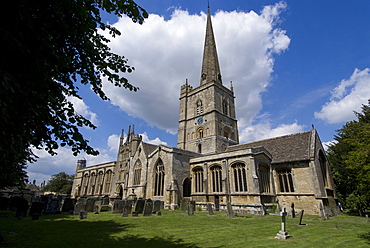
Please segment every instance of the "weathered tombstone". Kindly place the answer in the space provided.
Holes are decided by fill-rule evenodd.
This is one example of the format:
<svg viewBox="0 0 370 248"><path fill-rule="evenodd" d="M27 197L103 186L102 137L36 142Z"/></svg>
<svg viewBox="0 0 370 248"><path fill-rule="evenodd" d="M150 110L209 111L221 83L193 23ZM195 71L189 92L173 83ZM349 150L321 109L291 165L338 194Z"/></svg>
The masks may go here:
<svg viewBox="0 0 370 248"><path fill-rule="evenodd" d="M21 219L22 219L25 217L26 217L28 209L29 208L28 201L24 198L17 196L11 198L11 203L13 207L13 210L15 207L16 211L16 218Z"/></svg>
<svg viewBox="0 0 370 248"><path fill-rule="evenodd" d="M94 211L95 199L96 198L87 198L86 201L86 212L92 212Z"/></svg>
<svg viewBox="0 0 370 248"><path fill-rule="evenodd" d="M276 197L276 213L275 211L276 214L280 214L280 210L279 201Z"/></svg>
<svg viewBox="0 0 370 248"><path fill-rule="evenodd" d="M62 210L60 211L64 212L68 212L72 210L72 211L74 210L74 206L76 203L76 199L69 198L65 198L62 206Z"/></svg>
<svg viewBox="0 0 370 248"><path fill-rule="evenodd" d="M127 217L131 214L132 208L132 201L128 200L124 200L123 202L123 206L122 217Z"/></svg>
<svg viewBox="0 0 370 248"><path fill-rule="evenodd" d="M6 197L0 197L0 210L7 210L8 208L8 198Z"/></svg>
<svg viewBox="0 0 370 248"><path fill-rule="evenodd" d="M29 215L33 216L32 215L37 213L40 216L41 215L44 208L44 202L40 202L42 201L38 202L32 202L29 213Z"/></svg>
<svg viewBox="0 0 370 248"><path fill-rule="evenodd" d="M137 200L137 201L135 205L135 212L138 212L138 214L142 214L144 209L145 201L144 199L140 198L138 199Z"/></svg>
<svg viewBox="0 0 370 248"><path fill-rule="evenodd" d="M154 201L153 212L158 212L161 208L160 209L161 205L161 201L160 200L156 200Z"/></svg>
<svg viewBox="0 0 370 248"><path fill-rule="evenodd" d="M160 209L164 209L164 201L160 201Z"/></svg>
<svg viewBox="0 0 370 248"><path fill-rule="evenodd" d="M193 200L189 202L192 206L193 204L193 208L194 212L196 209L196 201Z"/></svg>
<svg viewBox="0 0 370 248"><path fill-rule="evenodd" d="M193 216L194 214L194 205L193 204L189 204L188 207L188 216Z"/></svg>
<svg viewBox="0 0 370 248"><path fill-rule="evenodd" d="M152 215L153 207L153 201L151 199L147 199L145 203L144 209L143 212L143 216L150 216Z"/></svg>
<svg viewBox="0 0 370 248"><path fill-rule="evenodd" d="M109 205L102 205L100 208L100 212L104 212L111 211L111 206Z"/></svg>
<svg viewBox="0 0 370 248"><path fill-rule="evenodd" d="M94 211L95 213L99 213L99 212L101 208L101 202L102 201L99 200L95 201L94 207Z"/></svg>
<svg viewBox="0 0 370 248"><path fill-rule="evenodd" d="M288 234L288 232L286 230L286 214L287 216L286 208L283 208L283 212L281 212L282 219L281 224L281 230L278 232L276 237L274 238L281 239L286 239L290 237Z"/></svg>
<svg viewBox="0 0 370 248"><path fill-rule="evenodd" d="M49 202L49 197L46 195L42 195L41 197L41 201L44 202L44 208L43 210L45 213L46 209L46 208Z"/></svg>
<svg viewBox="0 0 370 248"><path fill-rule="evenodd" d="M53 198L49 203L46 209L46 214L58 214L60 213L60 209L61 203L60 205L60 200L56 198Z"/></svg>
<svg viewBox="0 0 370 248"><path fill-rule="evenodd" d="M82 219L86 219L87 217L87 213L88 212L84 211L81 210L79 214L79 218Z"/></svg>
<svg viewBox="0 0 370 248"><path fill-rule="evenodd" d="M320 203L320 210L321 218L322 220L326 220L326 217L325 212L323 208L322 203Z"/></svg>
<svg viewBox="0 0 370 248"><path fill-rule="evenodd" d="M122 213L123 209L123 201L121 200L115 200L113 204L113 208L112 212L113 214Z"/></svg>
<svg viewBox="0 0 370 248"><path fill-rule="evenodd" d="M231 202L227 202L227 215L229 218L233 218L234 216L233 210L232 207Z"/></svg>
<svg viewBox="0 0 370 248"><path fill-rule="evenodd" d="M132 217L138 217L138 212L134 211L132 213Z"/></svg>
<svg viewBox="0 0 370 248"><path fill-rule="evenodd" d="M162 212L160 210L157 212L157 216L162 216Z"/></svg>
<svg viewBox="0 0 370 248"><path fill-rule="evenodd" d="M294 218L295 218L295 214L294 203L291 203L291 217Z"/></svg>
<svg viewBox="0 0 370 248"><path fill-rule="evenodd" d="M102 200L102 205L109 205L109 196L104 196Z"/></svg>
<svg viewBox="0 0 370 248"><path fill-rule="evenodd" d="M214 215L213 208L211 203L207 203L207 208L209 215Z"/></svg>
<svg viewBox="0 0 370 248"><path fill-rule="evenodd" d="M74 215L79 215L81 211L85 212L86 210L86 203L82 202L77 202L74 207Z"/></svg>
<svg viewBox="0 0 370 248"><path fill-rule="evenodd" d="M186 209L189 204L189 199L188 198L184 198L181 200L181 204L180 209L182 211L186 211Z"/></svg>
<svg viewBox="0 0 370 248"><path fill-rule="evenodd" d="M302 210L300 214L300 216L299 220L298 225L304 225L306 224L302 224L302 219L304 214L304 210Z"/></svg>

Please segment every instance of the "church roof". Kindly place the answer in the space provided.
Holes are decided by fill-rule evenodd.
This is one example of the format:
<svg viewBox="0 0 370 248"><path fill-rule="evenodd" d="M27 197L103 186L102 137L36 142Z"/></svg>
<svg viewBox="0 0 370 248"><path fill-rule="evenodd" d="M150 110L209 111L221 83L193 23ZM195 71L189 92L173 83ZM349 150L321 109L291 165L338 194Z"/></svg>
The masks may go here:
<svg viewBox="0 0 370 248"><path fill-rule="evenodd" d="M149 155L151 153L158 147L157 145L153 145L148 143L142 142L142 144L145 154Z"/></svg>
<svg viewBox="0 0 370 248"><path fill-rule="evenodd" d="M221 83L221 75L219 63L217 53L216 44L213 31L210 12L210 8L208 6L207 22L204 49L202 66L201 77L201 85L212 81Z"/></svg>
<svg viewBox="0 0 370 248"><path fill-rule="evenodd" d="M232 151L248 148L263 147L272 154L272 163L292 162L295 161L310 160L310 151L311 143L314 133L314 129L309 131L283 136L274 138L257 141L244 144L236 145L228 147L227 152Z"/></svg>

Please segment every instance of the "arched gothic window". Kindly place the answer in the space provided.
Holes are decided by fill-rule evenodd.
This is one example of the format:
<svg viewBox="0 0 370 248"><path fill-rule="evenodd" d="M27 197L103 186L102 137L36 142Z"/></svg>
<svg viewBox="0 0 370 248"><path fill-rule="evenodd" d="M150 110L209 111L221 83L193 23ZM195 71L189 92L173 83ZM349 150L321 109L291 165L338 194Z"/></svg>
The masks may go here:
<svg viewBox="0 0 370 248"><path fill-rule="evenodd" d="M260 164L259 167L259 177L260 189L261 193L270 193L270 171L268 166L263 164Z"/></svg>
<svg viewBox="0 0 370 248"><path fill-rule="evenodd" d="M222 170L221 166L213 166L212 168L211 166L212 182L212 188L213 192L222 192Z"/></svg>
<svg viewBox="0 0 370 248"><path fill-rule="evenodd" d="M92 173L90 179L90 189L89 194L94 194L95 185L96 175L95 173Z"/></svg>
<svg viewBox="0 0 370 248"><path fill-rule="evenodd" d="M234 183L234 188L235 192L247 192L247 185L246 172L245 165L242 163L237 163L233 165L232 166L233 175Z"/></svg>
<svg viewBox="0 0 370 248"><path fill-rule="evenodd" d="M141 181L141 172L142 168L141 161L139 160L137 160L134 167L134 179L133 184L136 185L140 185Z"/></svg>
<svg viewBox="0 0 370 248"><path fill-rule="evenodd" d="M225 98L222 102L222 111L224 115L228 115L228 104L226 99Z"/></svg>
<svg viewBox="0 0 370 248"><path fill-rule="evenodd" d="M276 170L278 177L279 182L279 186L280 192L294 192L294 188L292 176L290 168L282 168Z"/></svg>
<svg viewBox="0 0 370 248"><path fill-rule="evenodd" d="M83 194L86 195L87 195L88 191L89 179L89 174L86 173L84 176L83 181L83 185L82 183L83 189Z"/></svg>
<svg viewBox="0 0 370 248"><path fill-rule="evenodd" d="M198 127L197 134L197 139L200 139L204 137L204 130L201 126L199 129Z"/></svg>
<svg viewBox="0 0 370 248"><path fill-rule="evenodd" d="M201 100L198 100L196 104L196 111L197 115L203 114L203 105Z"/></svg>
<svg viewBox="0 0 370 248"><path fill-rule="evenodd" d="M324 183L325 186L328 186L327 177L327 163L326 158L322 151L320 149L319 154L319 161L321 170Z"/></svg>
<svg viewBox="0 0 370 248"><path fill-rule="evenodd" d="M96 187L95 191L96 190L95 194L101 194L102 190L103 176L103 171L100 171L98 174L96 182Z"/></svg>
<svg viewBox="0 0 370 248"><path fill-rule="evenodd" d="M164 165L161 159L159 159L156 166L155 171L155 179L154 192L154 196L163 196L164 190L164 175L165 177Z"/></svg>
<svg viewBox="0 0 370 248"><path fill-rule="evenodd" d="M195 181L194 190L196 192L203 192L203 183L204 175L203 168L199 167L197 167L193 169L194 181Z"/></svg>
<svg viewBox="0 0 370 248"><path fill-rule="evenodd" d="M109 169L106 173L105 178L105 184L104 193L109 193L111 188L112 178L112 174L114 173L110 170Z"/></svg>

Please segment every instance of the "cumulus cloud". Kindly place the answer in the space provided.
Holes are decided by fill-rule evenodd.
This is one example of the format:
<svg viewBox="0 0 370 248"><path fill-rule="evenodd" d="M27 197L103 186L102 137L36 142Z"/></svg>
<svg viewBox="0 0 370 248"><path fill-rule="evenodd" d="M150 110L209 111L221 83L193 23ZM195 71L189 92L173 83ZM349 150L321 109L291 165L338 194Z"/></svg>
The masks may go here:
<svg viewBox="0 0 370 248"><path fill-rule="evenodd" d="M167 131L173 134L177 132L179 104L178 98L181 85L188 79L191 86L198 87L200 80L200 74L206 24L206 14L192 15L183 10L175 9L170 19L166 20L162 17L151 13L143 25L133 24L129 18L123 17L113 26L122 31L123 35L111 40L110 46L115 53L124 54L129 60L129 64L137 68L133 73L124 75L132 83L141 89L135 93L123 89L117 88L105 81L102 87L113 104L118 106L129 115L143 119L151 125ZM219 11L212 18L213 25L224 85L228 87L232 80L236 97L237 114L241 130L251 124L253 119L262 108L261 94L269 85L273 70L274 60L273 56L282 52L288 48L290 40L285 31L275 27L280 13L286 6L283 2L274 5L265 7L260 14L251 11L247 13L234 11L230 12Z"/></svg>
<svg viewBox="0 0 370 248"><path fill-rule="evenodd" d="M361 112L361 108L362 104L366 104L370 98L370 69L367 68L363 70L355 69L353 73L349 79L343 79L338 85L331 93L331 97L329 102L325 103L319 112L315 112L315 117L323 120L331 124L335 123L339 123L349 121L354 119L354 115L353 111Z"/></svg>
<svg viewBox="0 0 370 248"><path fill-rule="evenodd" d="M98 126L99 124L98 117L97 119L97 114L89 110L89 108L82 99L77 98L72 96L71 96L67 98L73 105L74 109L76 112L92 122L95 126Z"/></svg>
<svg viewBox="0 0 370 248"><path fill-rule="evenodd" d="M301 132L304 130L304 126L300 125L296 122L295 122L291 124L283 124L275 128L273 128L269 122L264 122L266 123L262 123L254 125L249 126L243 129L239 135L240 139L240 143L252 142L253 141L266 139L275 137L282 136L299 132Z"/></svg>

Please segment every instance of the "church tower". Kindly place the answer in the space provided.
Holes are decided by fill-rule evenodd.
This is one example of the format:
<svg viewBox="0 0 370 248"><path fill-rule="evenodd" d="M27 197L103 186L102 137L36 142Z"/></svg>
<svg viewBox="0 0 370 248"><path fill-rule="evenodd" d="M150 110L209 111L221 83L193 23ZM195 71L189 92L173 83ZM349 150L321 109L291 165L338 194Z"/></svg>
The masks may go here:
<svg viewBox="0 0 370 248"><path fill-rule="evenodd" d="M216 45L211 21L210 8L208 8L206 31L202 67L200 81L200 86L193 89L187 82L181 87L180 100L180 110L178 136L178 148L203 154L207 154L225 151L228 146L238 144L238 133L237 122L235 112L234 94L232 84L229 89L222 84L222 78L217 53Z"/></svg>

